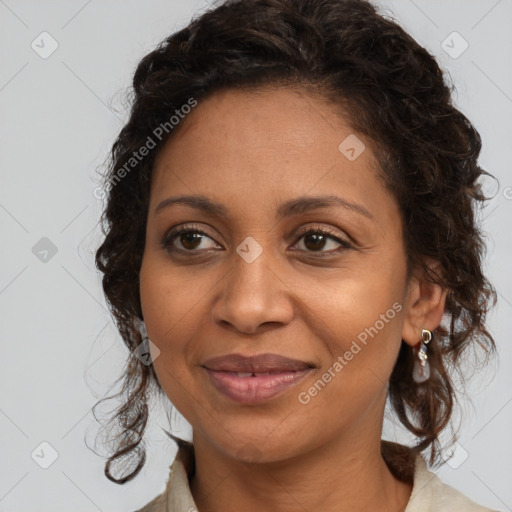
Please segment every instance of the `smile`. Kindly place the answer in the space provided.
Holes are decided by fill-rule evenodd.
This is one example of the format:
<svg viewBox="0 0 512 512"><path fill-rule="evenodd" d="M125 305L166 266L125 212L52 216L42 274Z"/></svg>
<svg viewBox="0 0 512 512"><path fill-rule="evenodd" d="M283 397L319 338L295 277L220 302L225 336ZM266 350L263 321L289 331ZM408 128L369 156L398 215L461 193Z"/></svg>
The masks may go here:
<svg viewBox="0 0 512 512"><path fill-rule="evenodd" d="M255 355L245 355L237 353L232 353L208 359L201 365L206 371L214 388L229 398L239 403L252 404L269 400L294 386L314 369L314 365L308 362L283 356L278 354L266 353Z"/></svg>
<svg viewBox="0 0 512 512"><path fill-rule="evenodd" d="M290 371L254 372L235 372L216 370L205 368L212 384L220 393L237 402L249 404L262 402L270 399L293 387L309 373L314 369L308 368L300 370Z"/></svg>

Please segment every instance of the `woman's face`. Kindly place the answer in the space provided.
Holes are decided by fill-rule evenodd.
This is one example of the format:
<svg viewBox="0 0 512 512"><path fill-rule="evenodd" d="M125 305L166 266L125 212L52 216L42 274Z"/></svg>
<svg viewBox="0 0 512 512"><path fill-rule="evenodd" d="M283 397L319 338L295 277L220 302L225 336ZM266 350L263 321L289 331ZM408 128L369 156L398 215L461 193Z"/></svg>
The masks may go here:
<svg viewBox="0 0 512 512"><path fill-rule="evenodd" d="M377 164L367 140L353 132L328 103L314 96L285 89L262 89L255 93L227 90L198 103L157 157L152 180L145 248L140 276L141 304L149 338L161 350L153 364L163 391L200 436L225 455L243 459L252 456L264 461L283 460L340 439L366 439L371 432L380 432L388 382L403 338L410 344L416 343L412 327L406 328L409 288L406 278L406 263L398 205L377 176ZM188 233L173 236L172 229L184 227ZM199 198L194 201L167 201L185 196ZM299 361L272 359L268 354ZM264 355L257 361L243 358Z"/></svg>

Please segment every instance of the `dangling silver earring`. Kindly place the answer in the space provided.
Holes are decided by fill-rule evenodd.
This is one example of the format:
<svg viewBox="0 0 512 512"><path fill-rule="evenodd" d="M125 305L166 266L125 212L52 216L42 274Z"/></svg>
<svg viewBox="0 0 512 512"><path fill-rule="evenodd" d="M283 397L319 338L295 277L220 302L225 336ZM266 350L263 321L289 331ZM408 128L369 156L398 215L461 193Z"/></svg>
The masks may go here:
<svg viewBox="0 0 512 512"><path fill-rule="evenodd" d="M432 337L432 333L426 329L422 329L420 345L414 364L413 371L413 380L417 383L422 383L426 381L430 378L430 365L428 360L427 351L427 344L431 341Z"/></svg>

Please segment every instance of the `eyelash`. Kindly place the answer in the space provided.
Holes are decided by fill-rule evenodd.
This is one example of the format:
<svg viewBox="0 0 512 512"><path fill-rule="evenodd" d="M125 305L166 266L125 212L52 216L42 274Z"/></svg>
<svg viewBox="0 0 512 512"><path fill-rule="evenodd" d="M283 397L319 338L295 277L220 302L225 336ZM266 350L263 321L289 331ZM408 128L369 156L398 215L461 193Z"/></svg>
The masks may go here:
<svg viewBox="0 0 512 512"><path fill-rule="evenodd" d="M197 255L208 250L189 250L176 248L172 245L173 241L181 235L191 233L203 235L213 240L206 232L194 226L181 226L165 234L165 235L162 241L162 247L170 253L178 252L183 254L192 255ZM295 244L301 240L304 237L312 234L323 235L335 241L341 245L341 247L337 249L329 251L305 251L316 257L324 257L324 255L331 255L334 253L338 253L352 248L352 245L346 241L334 235L335 230L328 228L310 228L298 234L298 238Z"/></svg>

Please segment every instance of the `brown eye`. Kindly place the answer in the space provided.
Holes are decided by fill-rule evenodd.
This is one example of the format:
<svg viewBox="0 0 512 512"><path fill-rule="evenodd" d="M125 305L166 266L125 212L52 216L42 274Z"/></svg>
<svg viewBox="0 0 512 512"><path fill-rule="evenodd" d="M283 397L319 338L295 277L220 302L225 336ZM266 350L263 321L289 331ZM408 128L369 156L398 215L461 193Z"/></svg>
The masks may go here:
<svg viewBox="0 0 512 512"><path fill-rule="evenodd" d="M203 235L193 232L182 233L178 238L178 239L185 249L190 250L196 249L201 242Z"/></svg>
<svg viewBox="0 0 512 512"><path fill-rule="evenodd" d="M323 249L325 246L327 237L325 235L318 233L312 233L304 236L304 245L309 249L314 251Z"/></svg>
<svg viewBox="0 0 512 512"><path fill-rule="evenodd" d="M333 231L326 229L310 229L301 235L300 240L304 239L303 245L306 249L299 249L308 251L306 252L335 253L351 248L351 244L341 239L333 234ZM324 248L329 245L329 241L335 242L335 245L342 246L337 248L335 247L331 250L323 251Z"/></svg>
<svg viewBox="0 0 512 512"><path fill-rule="evenodd" d="M207 239L212 240L206 233L199 229L188 226L183 226L168 232L162 241L162 247L171 252L175 251L188 252L199 252L209 249L209 247L201 247L201 244Z"/></svg>

